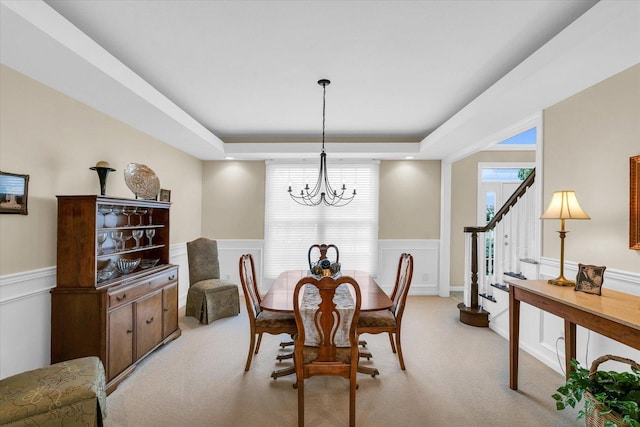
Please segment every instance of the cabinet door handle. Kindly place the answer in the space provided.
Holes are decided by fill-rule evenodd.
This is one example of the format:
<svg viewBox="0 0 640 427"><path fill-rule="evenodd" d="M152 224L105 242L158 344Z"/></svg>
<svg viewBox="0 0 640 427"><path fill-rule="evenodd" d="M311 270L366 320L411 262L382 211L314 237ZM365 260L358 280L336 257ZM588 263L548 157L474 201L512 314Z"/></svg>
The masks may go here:
<svg viewBox="0 0 640 427"><path fill-rule="evenodd" d="M170 275L168 279L170 280L174 280L175 279L175 275Z"/></svg>
<svg viewBox="0 0 640 427"><path fill-rule="evenodd" d="M131 334L132 332L131 328L130 330L129 328L126 332L127 334Z"/></svg>
<svg viewBox="0 0 640 427"><path fill-rule="evenodd" d="M118 302L120 302L126 299L126 293L121 296L116 296L117 303Z"/></svg>
<svg viewBox="0 0 640 427"><path fill-rule="evenodd" d="M149 318L151 319L146 320L147 325L148 324L150 324L154 321L154 317Z"/></svg>
<svg viewBox="0 0 640 427"><path fill-rule="evenodd" d="M170 310L168 308L164 308L163 310L164 312L168 312Z"/></svg>

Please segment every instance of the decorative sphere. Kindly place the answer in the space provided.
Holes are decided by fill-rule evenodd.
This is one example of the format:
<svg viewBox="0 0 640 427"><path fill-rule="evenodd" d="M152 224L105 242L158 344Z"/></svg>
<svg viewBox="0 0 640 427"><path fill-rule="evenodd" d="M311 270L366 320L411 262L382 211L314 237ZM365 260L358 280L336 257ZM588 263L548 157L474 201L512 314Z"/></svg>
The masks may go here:
<svg viewBox="0 0 640 427"><path fill-rule="evenodd" d="M107 168L111 167L110 166L108 162L104 161L99 161L96 163L96 167Z"/></svg>
<svg viewBox="0 0 640 427"><path fill-rule="evenodd" d="M330 260L326 259L324 259L320 261L320 265L322 268L323 269L329 269L331 264Z"/></svg>
<svg viewBox="0 0 640 427"><path fill-rule="evenodd" d="M311 272L315 275L321 275L322 271L322 267L318 264L317 264L312 267Z"/></svg>
<svg viewBox="0 0 640 427"><path fill-rule="evenodd" d="M335 262L330 265L330 270L333 275L334 275L340 271L341 267L340 263Z"/></svg>

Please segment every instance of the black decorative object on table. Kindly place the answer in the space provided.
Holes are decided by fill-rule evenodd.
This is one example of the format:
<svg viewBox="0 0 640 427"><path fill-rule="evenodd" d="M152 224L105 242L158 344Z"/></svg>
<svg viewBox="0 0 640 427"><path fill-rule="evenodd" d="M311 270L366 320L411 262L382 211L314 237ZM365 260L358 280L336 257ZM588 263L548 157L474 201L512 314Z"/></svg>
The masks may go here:
<svg viewBox="0 0 640 427"><path fill-rule="evenodd" d="M115 169L111 168L108 162L104 161L100 161L95 164L97 165L89 169L96 171L98 175L100 183L100 191L102 196L106 195L106 185L109 172L115 171Z"/></svg>

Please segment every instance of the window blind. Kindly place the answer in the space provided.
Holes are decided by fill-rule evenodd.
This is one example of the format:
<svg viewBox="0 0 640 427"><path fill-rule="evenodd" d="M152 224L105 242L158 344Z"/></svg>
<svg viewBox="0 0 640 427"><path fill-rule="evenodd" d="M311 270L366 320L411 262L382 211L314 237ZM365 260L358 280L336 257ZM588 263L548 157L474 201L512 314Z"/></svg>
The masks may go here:
<svg viewBox="0 0 640 427"><path fill-rule="evenodd" d="M300 269L308 269L307 254L310 246L317 243L335 244L340 252L340 261L343 269L350 270L357 269L375 275L377 268L379 163L375 162L363 163L329 163L328 177L333 187L340 188L344 182L350 193L355 187L358 195L351 203L343 207L303 206L291 199L287 190L289 186L298 191L308 182L312 188L317 179L318 164L268 162L266 167L265 198L265 236L264 275L265 279L275 279L283 270Z"/></svg>

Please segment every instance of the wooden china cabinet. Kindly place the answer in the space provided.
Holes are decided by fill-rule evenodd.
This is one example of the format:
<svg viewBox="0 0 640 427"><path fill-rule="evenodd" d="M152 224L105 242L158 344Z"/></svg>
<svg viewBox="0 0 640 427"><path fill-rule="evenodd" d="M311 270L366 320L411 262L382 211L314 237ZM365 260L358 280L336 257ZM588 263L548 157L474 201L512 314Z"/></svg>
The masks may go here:
<svg viewBox="0 0 640 427"><path fill-rule="evenodd" d="M178 326L178 266L169 264L169 217L170 203L150 200L130 199L91 195L76 196L58 196L57 255L57 283L51 294L51 363L92 355L100 357L106 369L107 389L109 393L136 368L136 364L158 347L180 336L181 332ZM135 263L140 258L140 264L132 271L127 273L122 265L131 260Z"/></svg>

